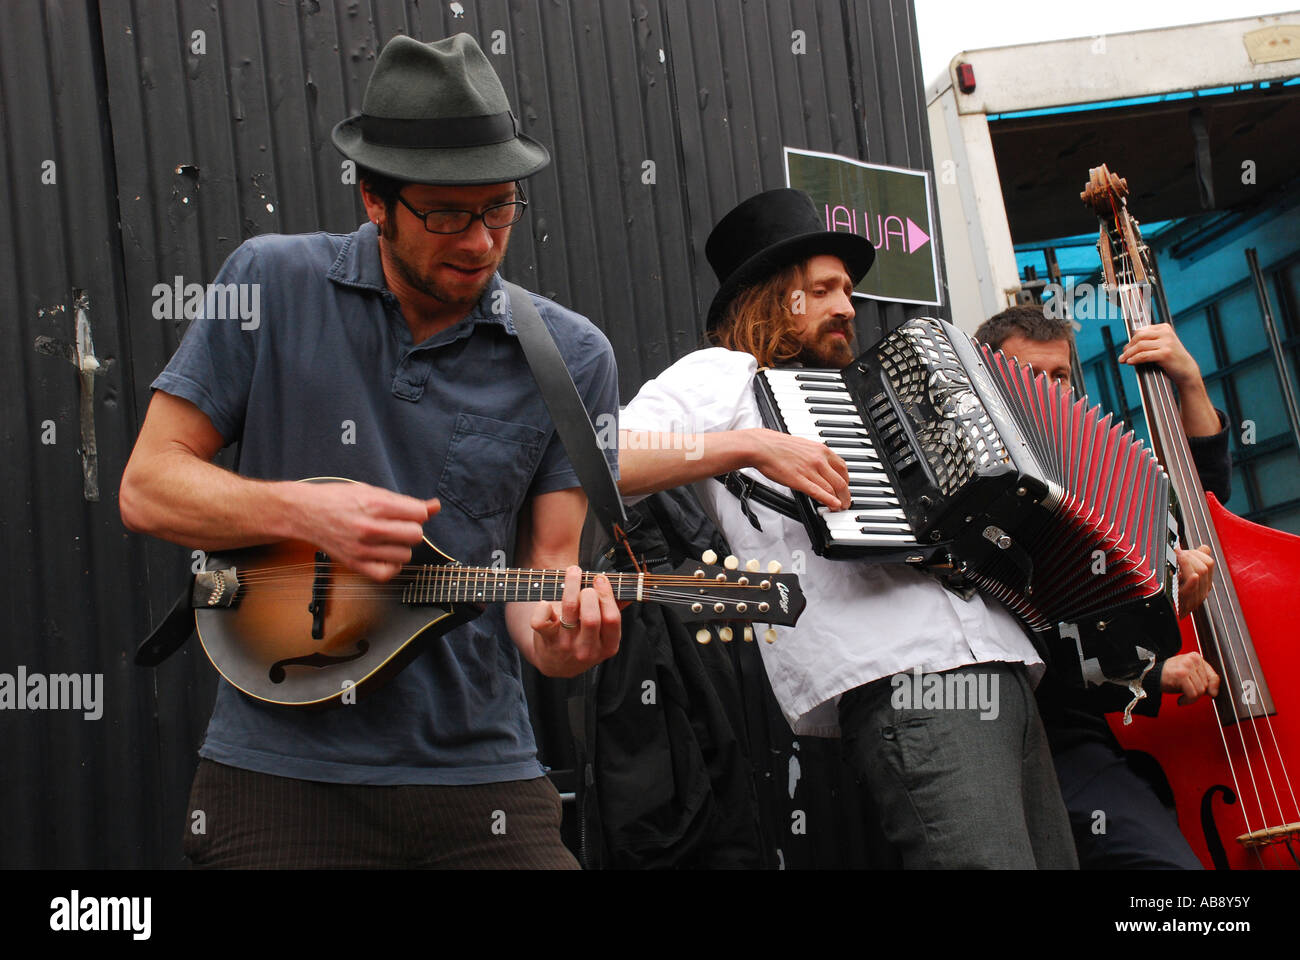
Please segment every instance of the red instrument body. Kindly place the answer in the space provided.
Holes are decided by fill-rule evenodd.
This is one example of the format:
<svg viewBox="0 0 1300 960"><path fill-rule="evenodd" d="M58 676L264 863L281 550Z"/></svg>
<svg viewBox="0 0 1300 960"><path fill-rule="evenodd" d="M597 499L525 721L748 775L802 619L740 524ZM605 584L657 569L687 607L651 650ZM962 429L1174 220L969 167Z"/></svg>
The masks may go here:
<svg viewBox="0 0 1300 960"><path fill-rule="evenodd" d="M1206 498L1261 666L1268 677L1277 715L1262 721L1240 723L1221 728L1209 697L1180 708L1176 695L1166 694L1158 718L1134 715L1132 726L1124 727L1118 714L1108 716L1112 727L1125 749L1146 751L1159 761L1174 792L1180 828L1207 869L1215 867L1203 827L1202 806L1210 789L1221 784L1245 795L1252 809L1277 810L1272 791L1290 788L1275 758L1300 757L1300 686L1292 680L1300 674L1300 645L1294 641L1300 626L1300 537L1249 522L1229 512L1208 492ZM1235 869L1296 866L1283 844L1248 849L1234 840L1248 830L1242 803L1226 804L1222 794L1211 797L1214 821L1223 844L1227 865ZM1198 650L1190 616L1182 620L1183 652ZM1221 730L1238 776L1235 785L1220 738ZM1289 796L1281 797L1283 810L1293 807ZM1258 829L1261 825L1253 816L1248 827ZM1259 774L1266 768L1272 771L1272 780ZM1267 739L1262 750L1254 736Z"/></svg>

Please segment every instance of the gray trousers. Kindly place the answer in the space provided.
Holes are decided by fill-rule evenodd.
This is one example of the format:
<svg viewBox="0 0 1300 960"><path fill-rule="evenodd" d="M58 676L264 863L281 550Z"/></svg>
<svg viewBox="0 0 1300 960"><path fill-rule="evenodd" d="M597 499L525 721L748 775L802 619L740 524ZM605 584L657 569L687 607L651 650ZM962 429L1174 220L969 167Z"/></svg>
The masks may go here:
<svg viewBox="0 0 1300 960"><path fill-rule="evenodd" d="M986 663L930 675L901 674L858 687L842 696L839 709L845 755L880 814L882 832L906 868L1076 869L1078 862L1070 826L1036 704L1022 664Z"/></svg>

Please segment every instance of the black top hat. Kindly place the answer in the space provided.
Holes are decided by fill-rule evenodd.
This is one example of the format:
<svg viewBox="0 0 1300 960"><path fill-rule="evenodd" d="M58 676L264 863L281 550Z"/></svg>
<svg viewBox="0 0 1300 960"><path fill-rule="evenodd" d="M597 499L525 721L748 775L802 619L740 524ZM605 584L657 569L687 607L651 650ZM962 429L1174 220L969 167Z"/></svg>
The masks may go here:
<svg viewBox="0 0 1300 960"><path fill-rule="evenodd" d="M706 256L721 284L709 310L707 326L711 330L723 319L726 309L737 294L783 268L821 254L835 255L843 261L855 285L865 276L875 257L875 249L870 240L856 233L827 231L810 197L798 189L782 188L761 193L742 202L717 224L706 241Z"/></svg>
<svg viewBox="0 0 1300 960"><path fill-rule="evenodd" d="M511 182L537 173L551 161L546 147L521 134L499 78L472 36L463 33L429 44L398 34L383 48L365 90L361 113L336 125L331 136L336 147L357 164L397 179L417 183L467 185Z"/></svg>

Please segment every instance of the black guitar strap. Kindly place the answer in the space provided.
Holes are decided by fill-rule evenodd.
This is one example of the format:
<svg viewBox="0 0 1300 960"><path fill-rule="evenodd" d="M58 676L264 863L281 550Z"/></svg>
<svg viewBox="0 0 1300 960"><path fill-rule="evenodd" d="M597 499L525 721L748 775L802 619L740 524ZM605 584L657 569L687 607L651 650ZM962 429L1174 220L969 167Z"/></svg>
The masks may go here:
<svg viewBox="0 0 1300 960"><path fill-rule="evenodd" d="M195 618L192 599L194 578L192 574L186 581L186 586L166 616L138 647L134 659L136 665L148 667L156 666L182 646L195 631Z"/></svg>
<svg viewBox="0 0 1300 960"><path fill-rule="evenodd" d="M527 291L515 284L506 282L511 298L512 315L518 338L560 438L588 499L592 513L599 521L608 537L618 543L624 543L628 523L620 495L606 459L600 449L593 425L572 378L551 335ZM588 540L589 530L584 532L584 541Z"/></svg>

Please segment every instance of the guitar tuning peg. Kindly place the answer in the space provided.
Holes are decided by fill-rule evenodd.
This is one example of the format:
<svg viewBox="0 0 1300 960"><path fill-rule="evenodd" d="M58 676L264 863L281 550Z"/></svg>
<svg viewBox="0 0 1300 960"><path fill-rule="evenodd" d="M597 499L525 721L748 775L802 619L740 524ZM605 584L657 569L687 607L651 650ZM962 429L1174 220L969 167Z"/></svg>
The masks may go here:
<svg viewBox="0 0 1300 960"><path fill-rule="evenodd" d="M746 625L743 631L743 640L747 642L753 642L754 638L752 626Z"/></svg>
<svg viewBox="0 0 1300 960"><path fill-rule="evenodd" d="M728 555L723 562L724 567L729 570L736 570L739 566L739 561L737 557L733 555Z"/></svg>
<svg viewBox="0 0 1300 960"><path fill-rule="evenodd" d="M712 638L710 631L706 628L702 628L697 631L695 638L701 645L708 644Z"/></svg>
<svg viewBox="0 0 1300 960"><path fill-rule="evenodd" d="M760 568L760 561L756 558L751 558L747 562L745 567L747 571L754 572L758 571Z"/></svg>
<svg viewBox="0 0 1300 960"><path fill-rule="evenodd" d="M767 571L771 574L776 574L780 572L782 568L780 562L773 560L767 565Z"/></svg>
<svg viewBox="0 0 1300 960"><path fill-rule="evenodd" d="M777 638L777 634L774 628L768 627L764 633L764 639L766 643L770 644L775 642Z"/></svg>
<svg viewBox="0 0 1300 960"><path fill-rule="evenodd" d="M706 549L701 556L701 559L703 563L711 565L716 563L718 558L716 552L711 549Z"/></svg>
<svg viewBox="0 0 1300 960"><path fill-rule="evenodd" d="M733 631L731 627L724 626L724 627L719 628L718 633L719 637L724 643L731 642L733 638Z"/></svg>

